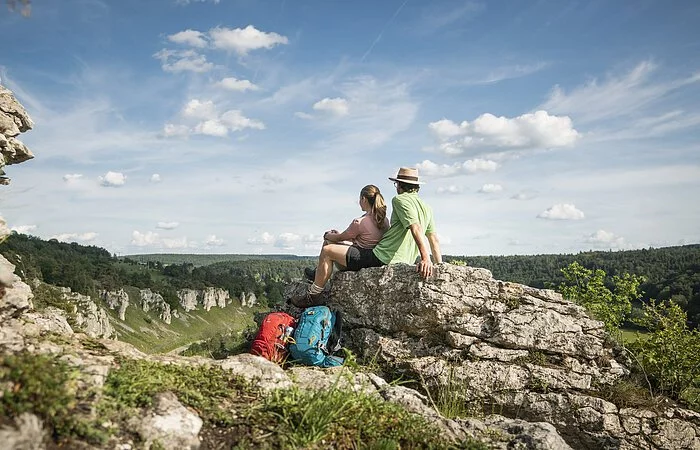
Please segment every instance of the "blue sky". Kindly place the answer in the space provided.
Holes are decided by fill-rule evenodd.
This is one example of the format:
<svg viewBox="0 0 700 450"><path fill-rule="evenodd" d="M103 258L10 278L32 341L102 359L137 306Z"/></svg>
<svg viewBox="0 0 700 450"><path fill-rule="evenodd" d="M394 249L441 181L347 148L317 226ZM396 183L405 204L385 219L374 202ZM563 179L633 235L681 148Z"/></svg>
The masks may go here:
<svg viewBox="0 0 700 450"><path fill-rule="evenodd" d="M21 137L36 159L5 169L13 183L0 191L0 212L13 229L42 237L100 246L118 254L151 253L271 253L316 254L325 229L342 229L359 214L358 193L365 184L377 184L388 200L396 193L389 179L402 166L418 167L425 182L420 194L433 208L444 253L455 255L567 253L591 249L624 249L700 243L700 3L696 1L456 1L148 0L34 0L30 17L0 10L4 44L0 64L0 82L13 91L35 121L35 128Z"/></svg>

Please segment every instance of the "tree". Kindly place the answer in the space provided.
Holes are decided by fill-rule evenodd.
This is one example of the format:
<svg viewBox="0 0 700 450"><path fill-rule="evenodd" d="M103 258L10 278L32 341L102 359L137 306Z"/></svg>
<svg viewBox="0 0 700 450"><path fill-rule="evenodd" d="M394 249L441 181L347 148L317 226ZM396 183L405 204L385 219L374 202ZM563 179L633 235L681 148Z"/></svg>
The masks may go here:
<svg viewBox="0 0 700 450"><path fill-rule="evenodd" d="M564 297L582 306L595 318L604 322L609 332L616 332L631 310L631 302L637 300L641 295L637 290L643 278L626 273L622 276L616 276L612 277L613 292L606 285L606 272L600 269L594 271L585 268L576 261L561 270L566 281L560 285L559 290Z"/></svg>

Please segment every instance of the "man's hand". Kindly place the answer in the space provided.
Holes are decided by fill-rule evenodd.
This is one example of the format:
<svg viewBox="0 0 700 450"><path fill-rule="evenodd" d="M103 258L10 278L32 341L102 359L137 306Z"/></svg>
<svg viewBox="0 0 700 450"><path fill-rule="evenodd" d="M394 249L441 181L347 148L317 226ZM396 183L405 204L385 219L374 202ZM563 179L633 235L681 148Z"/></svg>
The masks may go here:
<svg viewBox="0 0 700 450"><path fill-rule="evenodd" d="M421 275L424 279L432 275L433 270L433 266L432 262L428 259L429 260L421 260L417 265L417 270Z"/></svg>

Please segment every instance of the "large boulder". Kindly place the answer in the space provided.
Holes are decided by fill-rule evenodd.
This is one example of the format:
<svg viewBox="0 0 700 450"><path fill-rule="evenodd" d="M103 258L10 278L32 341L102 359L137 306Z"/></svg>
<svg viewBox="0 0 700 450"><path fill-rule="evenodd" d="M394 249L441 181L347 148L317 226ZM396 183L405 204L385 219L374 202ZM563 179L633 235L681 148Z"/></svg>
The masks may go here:
<svg viewBox="0 0 700 450"><path fill-rule="evenodd" d="M494 279L488 270L441 263L429 279L423 280L412 265L395 265L336 274L332 280L329 305L343 312L348 346L367 360L375 361L386 374L417 380L431 393L445 392L467 404L485 406L508 417L552 424L571 447L578 448L700 448L700 422L691 411L670 408L663 412L632 413L596 396L598 390L629 375L629 362L619 347L607 335L601 322L591 319L582 308L564 299L558 293Z"/></svg>

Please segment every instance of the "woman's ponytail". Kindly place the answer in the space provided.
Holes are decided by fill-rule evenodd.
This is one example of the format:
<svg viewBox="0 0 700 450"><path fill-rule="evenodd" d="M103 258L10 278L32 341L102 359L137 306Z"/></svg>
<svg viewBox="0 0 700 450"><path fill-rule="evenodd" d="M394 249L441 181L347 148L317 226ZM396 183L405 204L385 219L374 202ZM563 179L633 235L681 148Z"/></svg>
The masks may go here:
<svg viewBox="0 0 700 450"><path fill-rule="evenodd" d="M361 192L361 196L367 199L371 207L371 211L370 212L374 221L379 229L384 229L386 225L385 221L387 208L385 201L379 189L373 185L366 185Z"/></svg>

